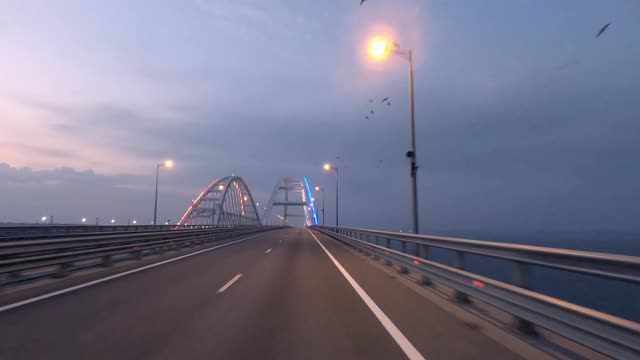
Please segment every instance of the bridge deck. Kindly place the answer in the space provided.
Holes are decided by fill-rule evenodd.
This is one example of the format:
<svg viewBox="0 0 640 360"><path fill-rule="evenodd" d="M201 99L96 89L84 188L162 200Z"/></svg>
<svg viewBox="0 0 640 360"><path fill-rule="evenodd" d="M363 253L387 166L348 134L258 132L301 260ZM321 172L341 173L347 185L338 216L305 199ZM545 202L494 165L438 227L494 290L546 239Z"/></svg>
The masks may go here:
<svg viewBox="0 0 640 360"><path fill-rule="evenodd" d="M267 233L248 240L37 302L0 312L0 358L12 359L69 358L104 359L210 359L214 358L311 359L397 359L405 357L405 353L309 232L302 229L285 229ZM351 251L323 235L315 233L319 240L423 357L431 359L464 359L479 358L514 359L520 357L476 328L471 327L386 273L373 267Z"/></svg>

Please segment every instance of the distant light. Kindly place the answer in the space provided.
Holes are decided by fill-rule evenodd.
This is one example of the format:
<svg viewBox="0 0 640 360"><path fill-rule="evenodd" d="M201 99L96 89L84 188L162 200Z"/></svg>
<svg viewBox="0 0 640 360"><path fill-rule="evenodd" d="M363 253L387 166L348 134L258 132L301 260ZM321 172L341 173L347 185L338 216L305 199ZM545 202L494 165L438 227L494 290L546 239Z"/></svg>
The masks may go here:
<svg viewBox="0 0 640 360"><path fill-rule="evenodd" d="M137 221L135 220L132 221L133 224L137 224Z"/></svg>
<svg viewBox="0 0 640 360"><path fill-rule="evenodd" d="M312 202L316 200L315 199L314 197L311 197L311 200Z"/></svg>
<svg viewBox="0 0 640 360"><path fill-rule="evenodd" d="M324 170L329 170L331 169L331 165L328 163L326 164L324 164Z"/></svg>
<svg viewBox="0 0 640 360"><path fill-rule="evenodd" d="M166 220L165 225L168 225L170 223L167 221Z"/></svg>
<svg viewBox="0 0 640 360"><path fill-rule="evenodd" d="M47 218L48 217L44 216L41 218L41 222L42 220L43 222L47 220Z"/></svg>
<svg viewBox="0 0 640 360"><path fill-rule="evenodd" d="M115 219L111 219L111 223L115 223Z"/></svg>
<svg viewBox="0 0 640 360"><path fill-rule="evenodd" d="M320 191L320 187L318 186L316 186L315 189L316 191Z"/></svg>
<svg viewBox="0 0 640 360"><path fill-rule="evenodd" d="M249 200L248 199L247 195L246 197L245 195L243 199L245 200L243 201L245 201Z"/></svg>
<svg viewBox="0 0 640 360"><path fill-rule="evenodd" d="M171 168L174 166L174 162L171 160L166 160L164 164L166 167Z"/></svg>
<svg viewBox="0 0 640 360"><path fill-rule="evenodd" d="M224 189L224 185L219 185L218 188L219 190L223 190Z"/></svg>
<svg viewBox="0 0 640 360"><path fill-rule="evenodd" d="M88 220L85 218L83 218L81 219L82 223L84 223Z"/></svg>
<svg viewBox="0 0 640 360"><path fill-rule="evenodd" d="M259 206L260 204L256 202L256 206Z"/></svg>

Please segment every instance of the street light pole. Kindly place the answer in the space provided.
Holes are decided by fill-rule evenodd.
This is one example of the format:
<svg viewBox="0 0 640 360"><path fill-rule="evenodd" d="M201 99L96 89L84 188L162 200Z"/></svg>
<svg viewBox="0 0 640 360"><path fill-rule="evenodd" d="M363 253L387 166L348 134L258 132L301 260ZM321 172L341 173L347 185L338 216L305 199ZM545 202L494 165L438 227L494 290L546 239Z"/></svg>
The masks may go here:
<svg viewBox="0 0 640 360"><path fill-rule="evenodd" d="M317 191L321 191L322 193L322 225L325 225L325 202L324 187L320 187L316 186L315 189Z"/></svg>
<svg viewBox="0 0 640 360"><path fill-rule="evenodd" d="M417 171L418 167L416 161L415 129L414 108L414 95L413 74L412 53L412 49L408 49L409 75L409 85L410 107L410 116L411 142L410 149L407 155L410 159L411 163L412 193L413 233L418 234L419 233L418 216L417 181Z"/></svg>
<svg viewBox="0 0 640 360"><path fill-rule="evenodd" d="M157 164L156 172L155 187L155 194L154 207L153 224L156 225L157 215L157 211L158 191L158 186L159 170L161 166L164 166L164 164Z"/></svg>
<svg viewBox="0 0 640 360"><path fill-rule="evenodd" d="M324 188L322 188L322 221L323 227L325 224L325 201Z"/></svg>
<svg viewBox="0 0 640 360"><path fill-rule="evenodd" d="M406 155L410 160L410 174L412 181L412 204L413 226L413 233L419 234L418 206L417 189L417 173L418 167L416 159L415 129L414 106L414 95L413 72L412 50L408 49L404 50L399 48L399 45L395 42L393 43L394 47L390 52L387 41L381 38L375 39L371 44L370 50L372 55L377 58L383 58L387 53L391 52L402 57L405 57L408 61L409 90L410 104L410 129L411 133L410 144L410 148Z"/></svg>
<svg viewBox="0 0 640 360"><path fill-rule="evenodd" d="M339 173L338 168L331 165L331 164L328 163L324 165L324 170L332 170L336 171L336 227L340 226L339 225ZM324 203L323 206L324 208Z"/></svg>
<svg viewBox="0 0 640 360"><path fill-rule="evenodd" d="M173 167L173 161L169 160L168 160L163 163L161 163L157 164L156 172L155 191L154 209L153 222L154 225L157 225L157 212L158 192L158 185L159 171L160 167L165 166L169 168Z"/></svg>
<svg viewBox="0 0 640 360"><path fill-rule="evenodd" d="M338 168L336 167L331 168L336 171L336 227L339 227L339 175Z"/></svg>

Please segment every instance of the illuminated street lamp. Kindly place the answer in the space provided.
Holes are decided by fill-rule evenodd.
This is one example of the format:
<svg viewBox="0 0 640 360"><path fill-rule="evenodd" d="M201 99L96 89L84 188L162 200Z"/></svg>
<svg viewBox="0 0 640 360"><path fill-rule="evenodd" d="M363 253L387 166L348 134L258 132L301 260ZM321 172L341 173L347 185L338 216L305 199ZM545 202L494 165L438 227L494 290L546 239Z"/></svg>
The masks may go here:
<svg viewBox="0 0 640 360"><path fill-rule="evenodd" d="M339 175L338 168L331 165L332 164L326 163L323 168L328 171L329 170L334 170L336 173L336 227L340 226L339 225L339 212L338 214L339 208ZM324 213L323 215L323 222L324 220ZM323 202L323 206L324 208L324 204Z"/></svg>
<svg viewBox="0 0 640 360"><path fill-rule="evenodd" d="M414 108L414 97L413 74L412 53L412 49L400 49L399 45L395 42L393 44L393 49L390 49L387 41L383 38L378 37L372 40L369 48L371 55L375 58L382 59L390 52L400 56L408 60L409 89L410 107L410 129L411 133L410 148L406 155L410 160L410 172L412 180L412 202L413 224L413 233L419 234L418 217L417 182L417 171L418 167L416 161L415 131Z"/></svg>
<svg viewBox="0 0 640 360"><path fill-rule="evenodd" d="M42 222L45 222L47 219L46 215L45 217L44 215L41 219Z"/></svg>
<svg viewBox="0 0 640 360"><path fill-rule="evenodd" d="M83 217L81 220L82 223L86 223L87 219Z"/></svg>
<svg viewBox="0 0 640 360"><path fill-rule="evenodd" d="M111 222L113 225L115 223L115 219L111 219L110 223Z"/></svg>
<svg viewBox="0 0 640 360"><path fill-rule="evenodd" d="M161 163L157 164L156 175L155 192L154 211L153 222L154 226L156 224L157 216L157 210L158 190L158 183L159 171L160 167L166 166L167 168L171 168L174 166L174 162L171 160L167 160L163 163Z"/></svg>
<svg viewBox="0 0 640 360"><path fill-rule="evenodd" d="M321 191L322 193L322 224L325 225L325 207L324 209L325 204L324 191L324 187L315 186L315 191Z"/></svg>
<svg viewBox="0 0 640 360"><path fill-rule="evenodd" d="M138 221L134 220L133 219L132 224L136 225L134 224L137 224L137 222Z"/></svg>

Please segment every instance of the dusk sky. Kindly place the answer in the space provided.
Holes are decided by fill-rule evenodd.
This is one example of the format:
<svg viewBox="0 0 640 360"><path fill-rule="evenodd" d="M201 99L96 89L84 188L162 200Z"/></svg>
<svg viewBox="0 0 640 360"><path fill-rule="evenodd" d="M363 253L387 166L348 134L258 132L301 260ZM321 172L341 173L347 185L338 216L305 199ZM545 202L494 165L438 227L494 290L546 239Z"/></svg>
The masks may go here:
<svg viewBox="0 0 640 360"><path fill-rule="evenodd" d="M242 176L259 202L267 202L278 177L308 175L312 186L326 186L326 221L334 220L335 174L321 170L327 160L340 167L341 225L397 230L411 227L409 166L405 154L409 145L407 62L395 55L376 62L366 55L369 38L383 34L414 51L417 149L421 231L427 233L450 229L563 230L640 230L640 1L536 0L468 1L369 0L359 7L359 1L261 0L150 0L58 1L0 0L0 221L34 222L44 215L54 215L57 222L79 222L80 217L148 221L152 218L155 165L168 157L176 161L176 168L160 170L159 218L177 221L193 198L214 178L234 174ZM598 29L611 21L610 29L595 39ZM390 95L391 107L379 102Z"/></svg>

